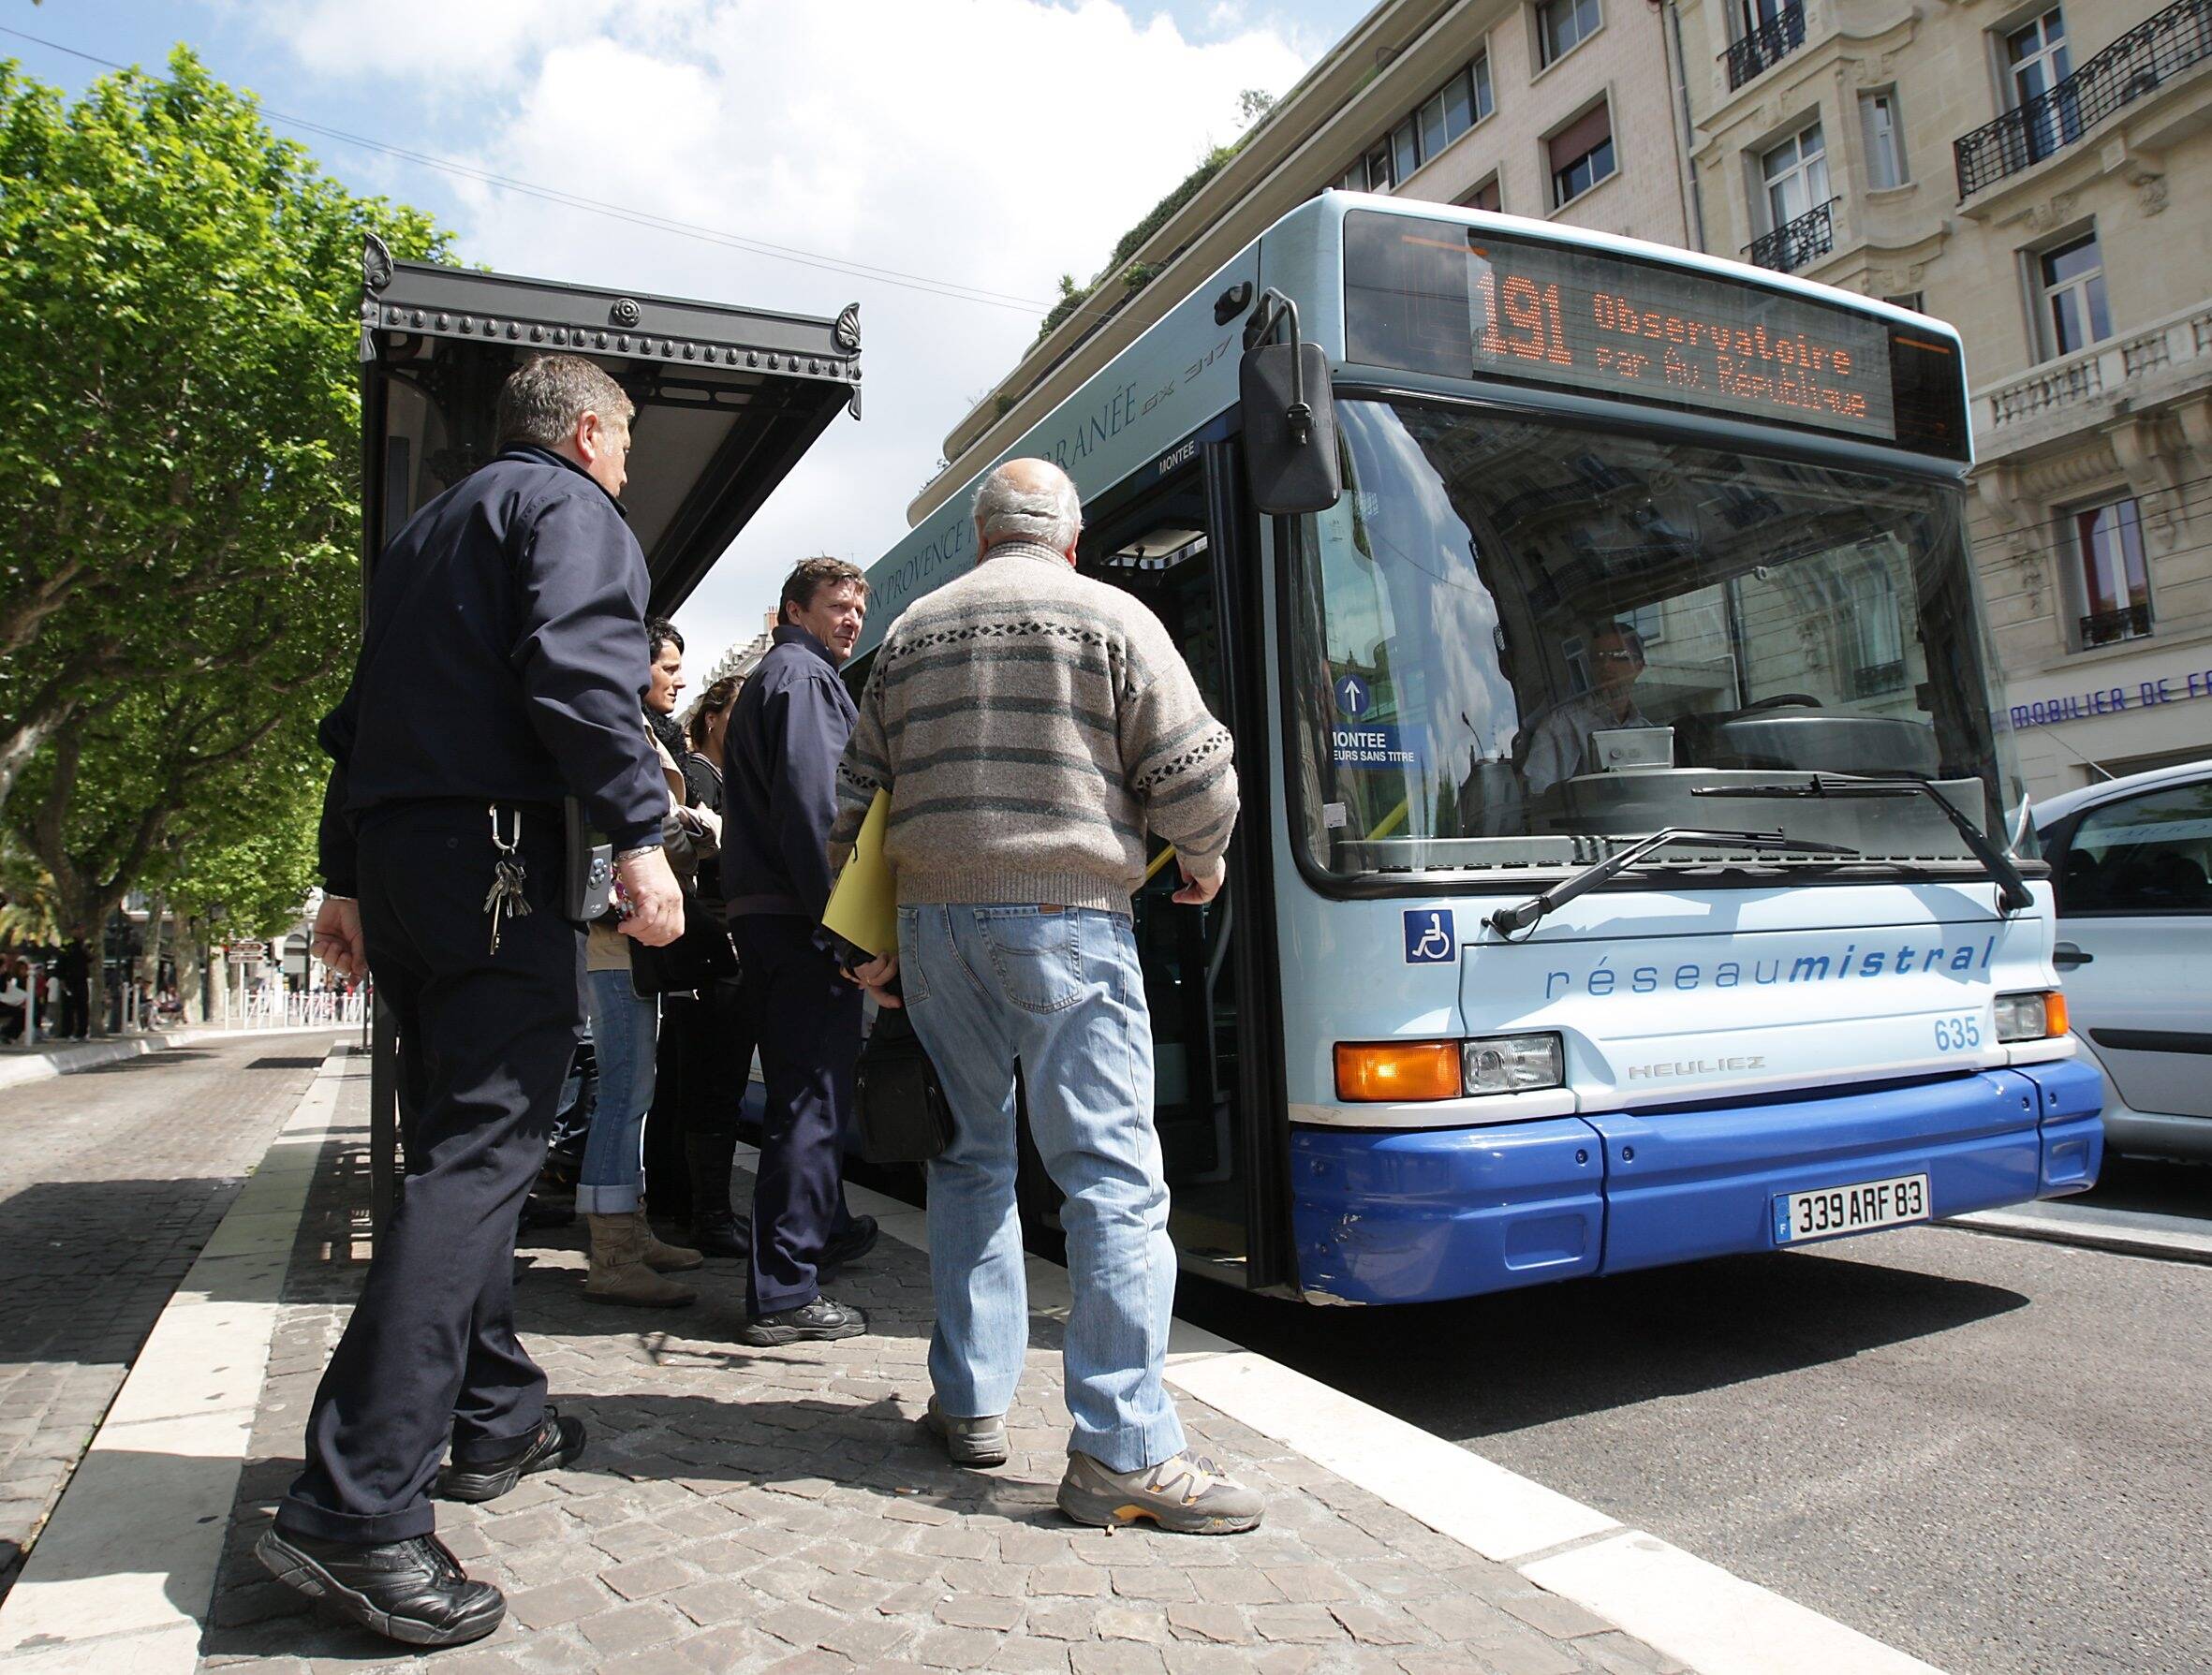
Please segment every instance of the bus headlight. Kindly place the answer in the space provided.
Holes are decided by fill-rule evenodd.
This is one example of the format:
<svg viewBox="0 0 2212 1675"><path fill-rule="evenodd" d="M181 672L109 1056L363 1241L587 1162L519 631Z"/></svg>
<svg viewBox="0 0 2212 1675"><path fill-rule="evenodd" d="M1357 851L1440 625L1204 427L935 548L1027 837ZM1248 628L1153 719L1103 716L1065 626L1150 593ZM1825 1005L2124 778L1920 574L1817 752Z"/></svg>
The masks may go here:
<svg viewBox="0 0 2212 1675"><path fill-rule="evenodd" d="M2062 993L2055 991L2005 993L1995 997L1994 1019L1997 1039L2001 1043L2014 1043L2063 1036L2069 1028L2066 1002Z"/></svg>
<svg viewBox="0 0 2212 1675"><path fill-rule="evenodd" d="M1466 1041L1461 1046L1462 1074L1466 1092L1468 1095L1504 1094L1561 1086L1563 1080L1563 1051L1560 1035L1546 1033L1478 1038Z"/></svg>

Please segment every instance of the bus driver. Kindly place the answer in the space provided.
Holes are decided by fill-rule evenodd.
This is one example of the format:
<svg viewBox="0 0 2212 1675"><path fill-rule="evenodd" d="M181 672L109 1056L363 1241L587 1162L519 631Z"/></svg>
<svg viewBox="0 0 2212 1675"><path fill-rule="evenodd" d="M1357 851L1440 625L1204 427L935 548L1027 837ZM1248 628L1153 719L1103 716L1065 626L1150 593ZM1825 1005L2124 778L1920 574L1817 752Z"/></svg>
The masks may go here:
<svg viewBox="0 0 2212 1675"><path fill-rule="evenodd" d="M1555 707L1535 725L1526 759L1525 779L1527 794L1533 798L1561 781L1587 771L1589 736L1594 729L1654 727L1637 705L1632 689L1645 669L1646 660L1641 635L1632 625L1618 622L1601 624L1590 637L1593 688Z"/></svg>

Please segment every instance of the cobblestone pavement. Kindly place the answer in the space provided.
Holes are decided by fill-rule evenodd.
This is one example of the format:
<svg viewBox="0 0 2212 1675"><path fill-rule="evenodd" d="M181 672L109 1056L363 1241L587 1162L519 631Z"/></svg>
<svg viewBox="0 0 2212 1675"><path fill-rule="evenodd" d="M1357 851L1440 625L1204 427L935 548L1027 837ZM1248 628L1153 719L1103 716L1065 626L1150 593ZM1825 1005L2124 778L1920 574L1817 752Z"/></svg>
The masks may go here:
<svg viewBox="0 0 2212 1675"><path fill-rule="evenodd" d="M178 1049L0 1090L0 1594L4 1594L162 1309L321 1062L324 1038L291 1036Z"/></svg>
<svg viewBox="0 0 2212 1675"><path fill-rule="evenodd" d="M1082 1530L1053 1507L1067 1434L1054 1323L1036 1319L1021 1403L1010 1417L1013 1460L995 1473L956 1471L919 1436L929 1309L924 1257L888 1240L831 1288L871 1312L873 1334L841 1343L758 1351L734 1345L744 1286L735 1263L709 1263L694 1308L663 1315L611 1308L582 1299L578 1240L525 1248L518 1294L525 1335L551 1374L554 1399L591 1428L590 1450L576 1470L530 1478L494 1504L441 1507L441 1534L473 1571L509 1591L508 1621L479 1647L435 1655L439 1675L497 1671L832 1672L881 1668L1158 1675L1381 1671L1394 1675L1654 1675L1680 1666L1200 1403L1180 1401L1195 1448L1231 1462L1269 1498L1268 1523L1255 1535L1212 1538ZM351 1671L412 1667L387 1641L317 1621L262 1572L250 1551L298 1463L298 1436L316 1380L367 1258L364 1164L349 1135L327 1154L303 1222L202 1653L202 1670Z"/></svg>

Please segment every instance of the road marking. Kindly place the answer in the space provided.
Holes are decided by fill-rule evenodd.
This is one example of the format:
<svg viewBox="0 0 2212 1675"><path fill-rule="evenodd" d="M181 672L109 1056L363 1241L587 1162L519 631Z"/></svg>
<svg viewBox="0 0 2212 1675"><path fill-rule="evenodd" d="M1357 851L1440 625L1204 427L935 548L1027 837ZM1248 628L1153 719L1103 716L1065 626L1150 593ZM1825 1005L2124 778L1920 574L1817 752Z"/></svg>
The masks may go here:
<svg viewBox="0 0 2212 1675"><path fill-rule="evenodd" d="M1460 1447L1225 1338L1176 1318L1172 1327L1165 1377L1170 1384L1297 1452L1486 1558L1512 1565L1528 1580L1582 1607L1703 1675L1943 1675L1939 1669ZM927 1252L927 1215L909 1203L848 1184L850 1208L877 1216L885 1235ZM1069 1299L1066 1269L1031 1254L1026 1262L1032 1313L1063 1317Z"/></svg>
<svg viewBox="0 0 2212 1675"><path fill-rule="evenodd" d="M0 1609L0 1659L13 1675L60 1675L128 1668L136 1675L186 1675L195 1668L241 1472L259 1403L286 1274L317 1161L333 1125L347 1061L335 1046L163 1311Z"/></svg>

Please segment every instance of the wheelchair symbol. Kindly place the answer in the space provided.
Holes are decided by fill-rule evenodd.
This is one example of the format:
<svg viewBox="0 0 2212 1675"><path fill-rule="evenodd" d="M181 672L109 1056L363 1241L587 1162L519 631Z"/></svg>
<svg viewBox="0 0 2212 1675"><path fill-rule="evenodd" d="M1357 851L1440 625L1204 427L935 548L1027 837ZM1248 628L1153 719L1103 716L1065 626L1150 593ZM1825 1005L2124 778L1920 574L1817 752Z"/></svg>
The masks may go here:
<svg viewBox="0 0 2212 1675"><path fill-rule="evenodd" d="M1408 910L1403 913L1404 957L1407 963L1438 963L1453 961L1456 952L1453 915L1451 910Z"/></svg>

